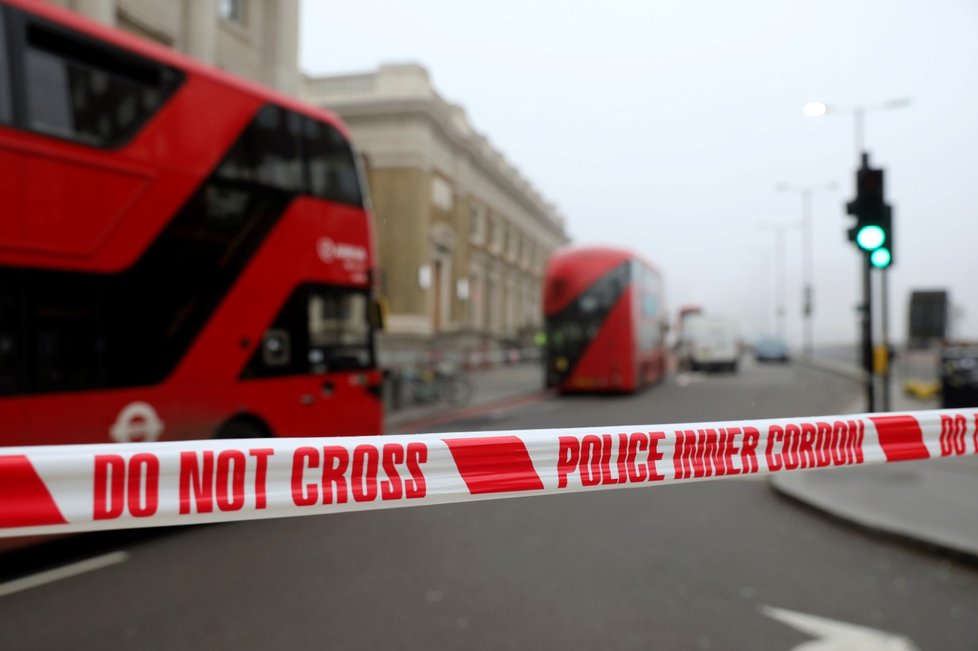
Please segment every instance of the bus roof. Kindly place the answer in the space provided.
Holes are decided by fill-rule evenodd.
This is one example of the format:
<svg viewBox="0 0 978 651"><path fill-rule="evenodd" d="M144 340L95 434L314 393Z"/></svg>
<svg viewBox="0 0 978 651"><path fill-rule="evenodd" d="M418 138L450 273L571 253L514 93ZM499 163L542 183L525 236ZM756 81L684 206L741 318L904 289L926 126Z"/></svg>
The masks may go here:
<svg viewBox="0 0 978 651"><path fill-rule="evenodd" d="M573 246L558 250L550 257L545 271L544 304L545 313L550 314L560 310L600 278L622 263L632 260L637 261L661 276L657 268L635 252L624 248L609 246Z"/></svg>
<svg viewBox="0 0 978 651"><path fill-rule="evenodd" d="M609 264L608 269L627 260L634 259L661 275L660 269L643 256L633 250L622 247L607 245L585 245L583 246L570 246L559 249L553 253L550 259L550 263L559 266L570 264L592 264L599 265L603 262Z"/></svg>

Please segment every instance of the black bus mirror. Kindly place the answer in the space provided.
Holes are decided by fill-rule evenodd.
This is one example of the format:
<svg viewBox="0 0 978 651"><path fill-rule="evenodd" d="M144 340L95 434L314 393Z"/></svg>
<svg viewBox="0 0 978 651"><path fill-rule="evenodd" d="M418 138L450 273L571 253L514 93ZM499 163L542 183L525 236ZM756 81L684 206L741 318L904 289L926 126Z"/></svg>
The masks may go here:
<svg viewBox="0 0 978 651"><path fill-rule="evenodd" d="M370 301L368 318L372 328L376 330L384 330L387 322L388 307L386 299L382 297L375 297Z"/></svg>

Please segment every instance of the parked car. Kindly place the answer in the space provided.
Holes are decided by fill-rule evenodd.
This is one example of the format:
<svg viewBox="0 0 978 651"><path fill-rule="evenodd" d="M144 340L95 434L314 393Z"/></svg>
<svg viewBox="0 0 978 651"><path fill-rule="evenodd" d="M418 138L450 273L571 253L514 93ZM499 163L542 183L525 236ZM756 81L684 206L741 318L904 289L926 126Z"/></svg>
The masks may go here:
<svg viewBox="0 0 978 651"><path fill-rule="evenodd" d="M791 359L787 344L781 339L773 337L766 337L757 341L754 346L754 353L755 359L759 362L774 361L787 362Z"/></svg>

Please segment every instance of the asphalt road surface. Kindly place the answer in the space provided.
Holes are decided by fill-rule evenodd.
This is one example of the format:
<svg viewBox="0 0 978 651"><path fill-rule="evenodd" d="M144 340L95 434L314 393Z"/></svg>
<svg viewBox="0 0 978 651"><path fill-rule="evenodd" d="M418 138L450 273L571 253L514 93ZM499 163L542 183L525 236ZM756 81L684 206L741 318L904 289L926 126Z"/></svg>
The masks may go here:
<svg viewBox="0 0 978 651"><path fill-rule="evenodd" d="M916 648L926 650L978 649L978 571L972 566L864 534L777 496L763 479L737 479L680 485L176 529L139 534L93 536L64 546L58 557L49 551L0 559L4 580L91 556L105 567L4 595L0 584L0 648L5 649L368 649L791 649L822 635L825 650L848 648ZM858 386L830 374L793 365L747 366L737 375L683 375L636 396L554 398L473 420L441 426L443 430L579 426L829 414L846 407L858 396ZM861 627L795 626L771 616L769 608L784 609Z"/></svg>

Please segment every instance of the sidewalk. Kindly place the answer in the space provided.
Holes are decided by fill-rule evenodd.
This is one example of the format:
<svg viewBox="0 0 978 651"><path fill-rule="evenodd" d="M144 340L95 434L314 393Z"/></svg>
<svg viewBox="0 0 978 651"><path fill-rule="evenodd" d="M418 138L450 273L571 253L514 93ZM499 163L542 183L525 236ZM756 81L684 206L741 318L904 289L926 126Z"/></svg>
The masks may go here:
<svg viewBox="0 0 978 651"><path fill-rule="evenodd" d="M885 465L790 473L772 476L771 485L779 493L855 525L917 544L978 560L978 455L958 458L907 462ZM907 411L940 408L938 399L922 401L907 397L902 390L902 381L895 381L891 395L893 411ZM860 398L847 412L854 413L865 412L864 399ZM839 372L838 362L831 362L829 372ZM807 360L806 365L819 367L819 361Z"/></svg>
<svg viewBox="0 0 978 651"><path fill-rule="evenodd" d="M499 406L508 405L524 399L531 400L545 393L543 385L543 371L540 360L508 365L495 366L490 369L468 373L474 388L472 399L466 405L456 406L444 404L413 406L389 412L385 420L385 432L392 433L406 429L412 429L418 425L435 421L443 417L462 418L467 413L483 413Z"/></svg>

